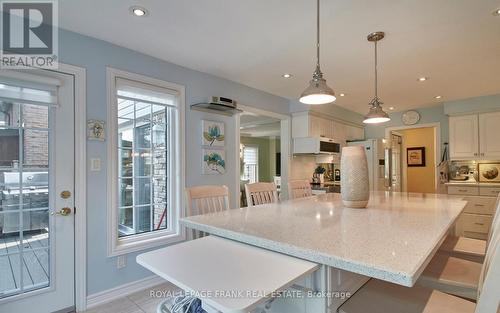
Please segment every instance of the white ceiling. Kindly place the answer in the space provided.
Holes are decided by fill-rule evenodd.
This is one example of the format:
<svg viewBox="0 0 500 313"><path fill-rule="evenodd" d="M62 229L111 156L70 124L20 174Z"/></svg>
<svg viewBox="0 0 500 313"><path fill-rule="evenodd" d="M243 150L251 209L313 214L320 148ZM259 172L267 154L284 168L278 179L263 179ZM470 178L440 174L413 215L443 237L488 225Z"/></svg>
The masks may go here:
<svg viewBox="0 0 500 313"><path fill-rule="evenodd" d="M373 31L386 31L386 38L379 44L380 84L380 96L387 107L394 106L397 111L428 105L443 101L500 93L500 17L491 15L492 10L500 7L500 0L322 0L322 69L328 82L336 91L348 95L337 100L338 105L365 114L368 102L373 95L373 44L366 41L366 35ZM177 1L165 0L67 0L59 2L61 27L123 46L187 67L219 76L287 98L296 99L306 86L314 67L315 43L315 1L294 0L248 1L220 0ZM151 12L146 18L139 18L129 14L129 7L134 4L142 5ZM419 76L430 76L430 81L422 83L416 82ZM283 79L281 73L293 73L293 79ZM444 99L434 100L434 95L442 95Z"/></svg>

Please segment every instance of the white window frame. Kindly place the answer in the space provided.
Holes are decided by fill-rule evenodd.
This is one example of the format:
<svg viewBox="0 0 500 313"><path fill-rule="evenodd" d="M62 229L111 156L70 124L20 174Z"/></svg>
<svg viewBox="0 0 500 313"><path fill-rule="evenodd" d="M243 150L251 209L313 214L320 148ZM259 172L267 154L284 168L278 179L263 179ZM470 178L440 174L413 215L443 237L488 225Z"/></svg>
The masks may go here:
<svg viewBox="0 0 500 313"><path fill-rule="evenodd" d="M255 179L255 183L258 183L259 181L259 147L258 145L250 144L246 144L248 145L244 145L243 152L243 162L244 160L244 149L248 147L248 148L252 148L256 150L256 162ZM245 167L244 170L245 172Z"/></svg>
<svg viewBox="0 0 500 313"><path fill-rule="evenodd" d="M107 211L107 225L108 257L112 257L185 240L185 232L179 221L183 217L185 180L185 138L184 134L185 108L185 87L180 85L149 77L108 67L107 74L108 107L107 118L108 132L107 137L107 184L108 188ZM178 95L178 113L175 122L175 147L170 152L170 172L175 180L171 187L169 203L169 209L171 221L168 229L138 234L120 238L118 234L118 140L117 109L116 78L121 78L139 82L139 83L151 85L153 89L157 87L175 91Z"/></svg>

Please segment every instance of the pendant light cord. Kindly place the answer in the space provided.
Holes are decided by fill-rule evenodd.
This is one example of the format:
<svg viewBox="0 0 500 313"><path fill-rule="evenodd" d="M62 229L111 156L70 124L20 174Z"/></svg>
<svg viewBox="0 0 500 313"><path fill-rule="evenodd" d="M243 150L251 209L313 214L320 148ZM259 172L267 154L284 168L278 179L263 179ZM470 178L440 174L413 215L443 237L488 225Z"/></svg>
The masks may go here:
<svg viewBox="0 0 500 313"><path fill-rule="evenodd" d="M378 99L378 74L377 67L378 63L377 58L378 60L377 51L377 41L374 42L375 46L375 72L374 70L375 76L375 99Z"/></svg>
<svg viewBox="0 0 500 313"><path fill-rule="evenodd" d="M319 70L320 62L320 0L317 0L317 67Z"/></svg>

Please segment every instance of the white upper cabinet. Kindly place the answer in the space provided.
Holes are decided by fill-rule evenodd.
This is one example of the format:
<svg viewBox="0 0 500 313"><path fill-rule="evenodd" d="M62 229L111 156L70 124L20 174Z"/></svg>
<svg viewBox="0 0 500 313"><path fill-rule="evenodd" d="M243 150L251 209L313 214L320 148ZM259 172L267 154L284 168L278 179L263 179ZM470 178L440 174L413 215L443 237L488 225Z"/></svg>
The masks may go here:
<svg viewBox="0 0 500 313"><path fill-rule="evenodd" d="M490 113L479 114L479 142L480 150L479 148L480 157L486 159L500 159L500 112L494 112Z"/></svg>
<svg viewBox="0 0 500 313"><path fill-rule="evenodd" d="M328 118L322 117L315 114L311 114L307 112L301 112L299 113L294 113L292 119L292 138L315 137L324 137L334 139L334 141L345 145L346 140L364 140L364 127L352 125Z"/></svg>
<svg viewBox="0 0 500 313"><path fill-rule="evenodd" d="M450 159L473 159L479 157L479 145L478 122L478 115L469 115L465 116L449 117L449 129Z"/></svg>
<svg viewBox="0 0 500 313"><path fill-rule="evenodd" d="M491 160L500 158L500 141L498 138L500 134L500 112L493 112L491 113L486 113L452 117L449 118L450 152L450 159L480 159Z"/></svg>

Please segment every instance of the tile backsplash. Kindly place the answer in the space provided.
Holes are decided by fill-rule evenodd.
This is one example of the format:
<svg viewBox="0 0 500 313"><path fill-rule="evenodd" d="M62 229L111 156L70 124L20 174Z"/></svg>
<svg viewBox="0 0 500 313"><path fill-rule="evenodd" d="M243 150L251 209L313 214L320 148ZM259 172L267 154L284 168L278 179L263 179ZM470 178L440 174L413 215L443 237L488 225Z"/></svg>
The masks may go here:
<svg viewBox="0 0 500 313"><path fill-rule="evenodd" d="M483 160L479 161L471 160L462 160L460 161L450 161L449 166L449 176L450 180L457 179L467 176L467 181L469 182L478 180L478 163L500 163L500 160Z"/></svg>

